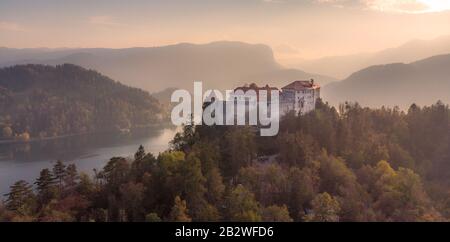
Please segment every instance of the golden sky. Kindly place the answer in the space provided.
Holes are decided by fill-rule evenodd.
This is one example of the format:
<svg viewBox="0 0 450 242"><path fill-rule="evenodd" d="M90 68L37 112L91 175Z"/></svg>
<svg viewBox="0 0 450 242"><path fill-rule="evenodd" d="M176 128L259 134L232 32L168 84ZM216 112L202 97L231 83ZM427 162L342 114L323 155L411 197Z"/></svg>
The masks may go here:
<svg viewBox="0 0 450 242"><path fill-rule="evenodd" d="M297 58L316 58L324 56L344 55L363 52L374 51L397 46L414 39L431 39L444 35L450 35L450 0L222 0L131 0L127 1L113 0L44 0L36 1L14 0L1 0L0 5L0 46L18 48L41 47L98 47L119 48L141 46L156 46L174 44L181 42L204 43L222 40L229 40L268 44L274 49L276 56L282 59Z"/></svg>

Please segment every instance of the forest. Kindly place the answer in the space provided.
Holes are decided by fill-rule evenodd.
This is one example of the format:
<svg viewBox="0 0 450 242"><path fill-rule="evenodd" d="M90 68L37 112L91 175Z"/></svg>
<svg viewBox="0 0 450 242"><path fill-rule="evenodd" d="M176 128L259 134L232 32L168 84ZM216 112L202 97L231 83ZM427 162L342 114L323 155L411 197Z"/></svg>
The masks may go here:
<svg viewBox="0 0 450 242"><path fill-rule="evenodd" d="M163 106L146 92L136 88L128 87L112 80L93 70L87 70L81 67L69 64L55 66L35 65L30 64L7 67L0 69L0 140L21 140L25 141L35 138L45 138L86 133L123 130L141 126L146 126L157 121L163 121L165 114Z"/></svg>
<svg viewBox="0 0 450 242"><path fill-rule="evenodd" d="M335 222L352 221L449 221L450 214L450 108L440 102L428 107L420 107L413 104L406 112L395 108L370 109L349 102L335 108L319 100L315 111L302 116L288 115L281 120L280 133L274 137L260 137L252 126L197 126L187 125L174 137L169 150L159 154L148 153L140 146L132 158L114 157L100 170L94 170L94 175L78 172L76 167L68 162L57 161L51 169L42 170L33 183L18 180L5 195L0 210L0 221L145 221L149 222L168 221L273 221L280 222L303 221Z"/></svg>

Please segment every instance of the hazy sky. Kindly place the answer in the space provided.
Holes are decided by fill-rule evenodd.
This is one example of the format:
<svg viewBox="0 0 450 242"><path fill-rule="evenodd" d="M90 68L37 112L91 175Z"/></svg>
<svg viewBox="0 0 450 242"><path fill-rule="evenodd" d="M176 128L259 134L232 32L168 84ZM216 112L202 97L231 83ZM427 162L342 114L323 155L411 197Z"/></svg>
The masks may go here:
<svg viewBox="0 0 450 242"><path fill-rule="evenodd" d="M450 35L450 0L145 0L27 0L0 0L0 46L20 48L31 47L110 47L117 48L139 46L157 46L184 42L203 43L220 40L234 40L255 43L264 43L271 46L279 58L313 58L332 55L339 55L378 50L399 45L413 39L430 39L444 35Z"/></svg>

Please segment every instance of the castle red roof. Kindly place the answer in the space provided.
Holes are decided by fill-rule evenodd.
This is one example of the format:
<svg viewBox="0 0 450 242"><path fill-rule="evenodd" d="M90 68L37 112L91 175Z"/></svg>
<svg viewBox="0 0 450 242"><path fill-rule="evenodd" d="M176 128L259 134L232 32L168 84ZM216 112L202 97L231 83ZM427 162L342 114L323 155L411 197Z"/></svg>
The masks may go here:
<svg viewBox="0 0 450 242"><path fill-rule="evenodd" d="M269 94L271 90L277 90L279 89L275 87L271 87L268 85L266 85L262 87L257 86L255 83L252 83L252 84L240 87L235 88L234 91L241 90L245 92L249 90L253 90L257 92L257 94L259 90L264 90L268 91Z"/></svg>
<svg viewBox="0 0 450 242"><path fill-rule="evenodd" d="M268 85L262 86L264 87L258 87L255 83L251 83L253 84L242 86L243 87L238 87L234 89L235 92L239 90L241 90L245 93L246 92L249 90L254 90L256 93L258 101L259 99L259 91L261 90L265 90L267 91L267 95L268 99L271 99L271 91L273 91L274 90L279 92L279 89L275 87L271 87Z"/></svg>
<svg viewBox="0 0 450 242"><path fill-rule="evenodd" d="M285 89L302 90L316 88L321 87L317 84L315 84L313 80L309 81L295 81L284 87L281 89Z"/></svg>

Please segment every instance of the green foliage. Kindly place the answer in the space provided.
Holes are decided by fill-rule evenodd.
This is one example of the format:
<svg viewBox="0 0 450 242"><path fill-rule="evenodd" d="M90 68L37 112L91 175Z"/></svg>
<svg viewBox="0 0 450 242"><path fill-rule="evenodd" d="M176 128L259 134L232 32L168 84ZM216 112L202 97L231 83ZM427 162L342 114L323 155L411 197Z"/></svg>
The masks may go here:
<svg viewBox="0 0 450 242"><path fill-rule="evenodd" d="M5 201L5 207L9 210L17 213L22 216L26 216L31 215L34 211L36 203L35 195L33 193L31 185L24 180L20 180L12 185L9 193L4 195L8 198Z"/></svg>
<svg viewBox="0 0 450 242"><path fill-rule="evenodd" d="M194 121L190 121L192 122L185 125L183 125L183 132L181 132L177 133L171 143L171 146L173 150L180 151L189 151L198 139L198 137L195 131L195 126L191 123Z"/></svg>
<svg viewBox="0 0 450 242"><path fill-rule="evenodd" d="M260 205L255 199L254 194L243 186L239 185L231 191L227 198L226 204L226 208L230 221L251 222L257 222L262 220L260 212Z"/></svg>
<svg viewBox="0 0 450 242"><path fill-rule="evenodd" d="M46 204L47 203L57 196L57 191L55 186L55 179L49 169L43 169L40 173L40 175L38 179L37 178L35 183L37 186L38 195L39 199L42 204Z"/></svg>
<svg viewBox="0 0 450 242"><path fill-rule="evenodd" d="M249 167L242 168L239 173L238 180L241 184L252 191L258 201L263 205L268 205L276 203L281 203L284 199L288 193L288 180L287 173L282 169L280 165L276 164L256 164Z"/></svg>
<svg viewBox="0 0 450 242"><path fill-rule="evenodd" d="M137 152L135 153L134 158L136 162L137 160L137 162L142 160L145 156L146 155L144 147L141 145L140 145Z"/></svg>
<svg viewBox="0 0 450 242"><path fill-rule="evenodd" d="M289 204L289 209L291 213L293 218L297 221L301 220L305 212L310 206L309 204L313 199L319 188L319 183L320 179L314 169L310 168L305 168L301 169L297 167L292 167L289 172L288 179L290 181L289 185L288 198L286 204Z"/></svg>
<svg viewBox="0 0 450 242"><path fill-rule="evenodd" d="M143 205L145 186L141 183L137 183L129 182L120 186L119 191L121 199L121 203L122 203L121 207L124 208L127 215L127 221L143 221L144 217Z"/></svg>
<svg viewBox="0 0 450 242"><path fill-rule="evenodd" d="M207 190L206 197L208 201L209 202L213 204L219 204L223 201L223 197L225 192L226 187L223 183L223 178L218 168L213 168L207 173L206 178L206 186Z"/></svg>
<svg viewBox="0 0 450 242"><path fill-rule="evenodd" d="M67 190L70 190L75 189L75 188L78 183L79 176L78 174L77 167L73 164L69 164L66 169L65 174L64 183L66 187Z"/></svg>
<svg viewBox="0 0 450 242"><path fill-rule="evenodd" d="M59 186L59 190L62 190L63 182L66 177L66 167L64 163L60 160L58 160L53 167L53 171L52 169L53 175Z"/></svg>
<svg viewBox="0 0 450 242"><path fill-rule="evenodd" d="M12 186L0 211L0 220L11 221L328 221L445 221L450 219L450 195L448 191L450 163L450 109L440 103L422 108L413 105L407 113L394 109L367 109L355 104L343 104L338 111L319 101L316 111L298 117L287 115L280 124L280 134L276 137L258 137L253 127L223 127L185 126L182 132L174 138L171 149L155 157L140 146L133 158L113 157L93 178L78 172L75 166L56 162L52 170L44 169L36 181L36 195L27 182L21 181ZM7 116L0 119L4 126L9 122Z"/></svg>
<svg viewBox="0 0 450 242"><path fill-rule="evenodd" d="M280 162L288 164L292 166L303 166L309 161L313 160L314 156L318 153L317 151L318 149L311 136L302 134L301 132L295 133L294 134L286 132L278 136L279 149L279 158Z"/></svg>
<svg viewBox="0 0 450 242"><path fill-rule="evenodd" d="M244 166L250 165L256 157L257 147L255 141L255 132L252 127L238 127L232 127L226 132L224 137L225 147L223 151L224 153L223 158L228 161L223 164L223 168L225 175L230 176L236 175L240 168Z"/></svg>
<svg viewBox="0 0 450 242"><path fill-rule="evenodd" d="M221 217L219 210L216 207L216 206L209 204L205 204L207 205L202 206L196 216L196 220L198 221L215 222L220 221Z"/></svg>
<svg viewBox="0 0 450 242"><path fill-rule="evenodd" d="M145 221L148 222L160 222L163 220L155 213L150 213L145 216Z"/></svg>

